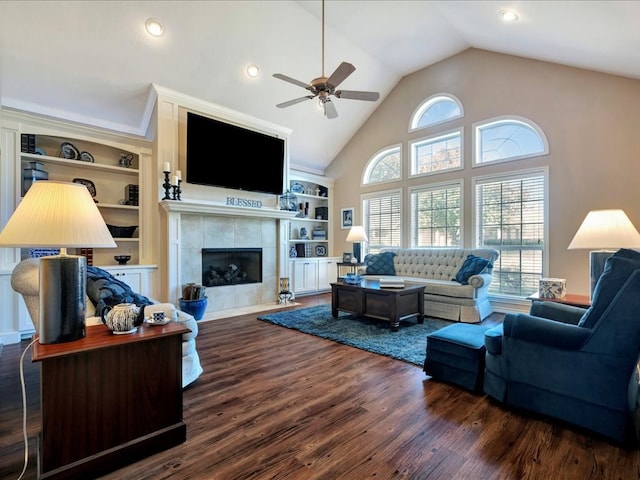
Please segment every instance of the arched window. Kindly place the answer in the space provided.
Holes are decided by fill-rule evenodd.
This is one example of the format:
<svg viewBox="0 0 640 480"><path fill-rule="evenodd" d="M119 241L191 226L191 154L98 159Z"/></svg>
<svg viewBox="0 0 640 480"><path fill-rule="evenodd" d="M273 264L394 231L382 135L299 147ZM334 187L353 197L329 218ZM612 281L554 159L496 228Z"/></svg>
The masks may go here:
<svg viewBox="0 0 640 480"><path fill-rule="evenodd" d="M474 164L477 165L526 158L536 156L545 155L549 153L548 143L542 130L532 121L521 117L510 116L496 118L473 126L475 151L474 156Z"/></svg>
<svg viewBox="0 0 640 480"><path fill-rule="evenodd" d="M423 101L415 110L411 118L409 132L452 120L463 116L463 109L462 104L455 96L448 94L438 94L430 97Z"/></svg>
<svg viewBox="0 0 640 480"><path fill-rule="evenodd" d="M376 153L369 161L364 170L363 181L364 185L400 180L402 176L402 168L401 145L397 145L383 149Z"/></svg>

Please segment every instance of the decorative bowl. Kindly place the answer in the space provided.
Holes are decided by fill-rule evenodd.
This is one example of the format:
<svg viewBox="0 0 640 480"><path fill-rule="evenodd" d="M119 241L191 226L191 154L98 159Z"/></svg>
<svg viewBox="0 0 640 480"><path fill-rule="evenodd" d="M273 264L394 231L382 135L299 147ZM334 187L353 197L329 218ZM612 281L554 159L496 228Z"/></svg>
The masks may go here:
<svg viewBox="0 0 640 480"><path fill-rule="evenodd" d="M358 274L350 273L348 273L343 279L345 283L355 285L359 284L362 280L362 276Z"/></svg>
<svg viewBox="0 0 640 480"><path fill-rule="evenodd" d="M131 255L118 255L113 257L118 263L120 265L126 265L129 260L131 259Z"/></svg>
<svg viewBox="0 0 640 480"><path fill-rule="evenodd" d="M107 224L107 228L112 236L118 238L132 238L134 233L138 227L137 225L131 226L119 226L111 225Z"/></svg>

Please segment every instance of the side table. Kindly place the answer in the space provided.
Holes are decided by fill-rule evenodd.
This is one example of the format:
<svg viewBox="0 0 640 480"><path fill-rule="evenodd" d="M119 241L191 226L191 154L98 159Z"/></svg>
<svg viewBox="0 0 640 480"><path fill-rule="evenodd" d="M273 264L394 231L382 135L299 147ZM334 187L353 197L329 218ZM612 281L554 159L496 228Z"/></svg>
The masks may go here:
<svg viewBox="0 0 640 480"><path fill-rule="evenodd" d="M540 298L538 291L526 298L533 302L538 301L546 301L584 308L589 308L591 305L591 300L589 295L573 294L567 294L561 298Z"/></svg>
<svg viewBox="0 0 640 480"><path fill-rule="evenodd" d="M103 325L86 327L86 337L72 342L53 344L33 343L32 362L40 362L41 428L37 439L38 479L94 478L150 455L186 441L186 425L183 420L182 373L182 335L190 330L179 323L172 322L161 327L142 324L134 334L115 335Z"/></svg>
<svg viewBox="0 0 640 480"><path fill-rule="evenodd" d="M363 263L339 262L337 262L337 268L338 276L337 280L344 277L348 273L357 273L359 267L363 267L366 265Z"/></svg>

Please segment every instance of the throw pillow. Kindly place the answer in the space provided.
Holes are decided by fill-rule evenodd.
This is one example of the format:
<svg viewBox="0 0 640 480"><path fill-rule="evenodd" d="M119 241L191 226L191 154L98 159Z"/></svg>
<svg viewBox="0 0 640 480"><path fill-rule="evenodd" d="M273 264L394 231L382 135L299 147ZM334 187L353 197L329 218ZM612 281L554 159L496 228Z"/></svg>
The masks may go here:
<svg viewBox="0 0 640 480"><path fill-rule="evenodd" d="M640 268L640 253L634 250L628 249L620 249L606 260L604 271L598 280L594 289L591 306L582 317L578 325L591 329L600 318L611 302L633 271Z"/></svg>
<svg viewBox="0 0 640 480"><path fill-rule="evenodd" d="M467 285L470 277L483 272L487 267L491 268L492 266L491 262L487 259L469 254L453 280L458 282L463 285Z"/></svg>
<svg viewBox="0 0 640 480"><path fill-rule="evenodd" d="M377 275L396 275L393 259L396 254L393 252L383 252L376 254L369 254L365 256L364 261L366 268L366 274Z"/></svg>
<svg viewBox="0 0 640 480"><path fill-rule="evenodd" d="M129 285L114 277L108 272L102 269L92 266L87 266L87 279L86 292L91 301L95 306L95 315L101 317L105 307L110 307L122 303L133 303L141 307L153 304L148 298L132 291Z"/></svg>

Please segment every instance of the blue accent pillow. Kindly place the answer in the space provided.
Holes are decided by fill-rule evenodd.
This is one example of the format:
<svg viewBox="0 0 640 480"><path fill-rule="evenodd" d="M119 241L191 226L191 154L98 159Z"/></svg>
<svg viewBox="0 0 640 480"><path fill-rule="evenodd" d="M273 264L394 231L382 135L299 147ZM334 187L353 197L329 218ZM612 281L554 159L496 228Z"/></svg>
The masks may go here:
<svg viewBox="0 0 640 480"><path fill-rule="evenodd" d="M379 275L396 275L393 259L396 254L393 252L383 252L376 254L369 254L365 256L364 261L366 268L366 274Z"/></svg>
<svg viewBox="0 0 640 480"><path fill-rule="evenodd" d="M457 273L454 279L456 281L463 285L467 285L470 277L483 272L487 268L493 268L490 260L473 255L468 255L463 264Z"/></svg>
<svg viewBox="0 0 640 480"><path fill-rule="evenodd" d="M604 270L597 282L593 292L592 303L591 307L585 312L578 324L580 326L588 328L592 328L602 315L629 277L636 269L640 269L640 253L634 250L628 249L620 249L606 260Z"/></svg>
<svg viewBox="0 0 640 480"><path fill-rule="evenodd" d="M115 278L108 272L102 269L92 266L87 266L87 280L86 291L87 295L95 306L96 311L95 315L101 317L103 310L108 306L113 306L122 303L133 303L139 306L151 305L153 303L146 297L132 291L129 285Z"/></svg>

